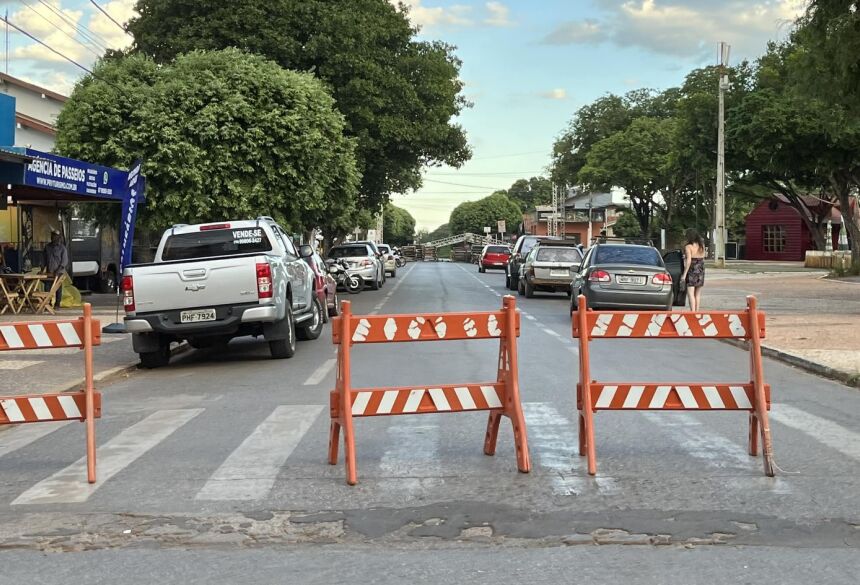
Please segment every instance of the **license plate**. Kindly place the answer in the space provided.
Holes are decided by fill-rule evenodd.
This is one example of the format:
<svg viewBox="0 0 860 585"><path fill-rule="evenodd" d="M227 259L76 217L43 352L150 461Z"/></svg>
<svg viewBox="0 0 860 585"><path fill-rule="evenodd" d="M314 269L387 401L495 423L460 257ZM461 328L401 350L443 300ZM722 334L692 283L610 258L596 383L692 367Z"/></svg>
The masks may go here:
<svg viewBox="0 0 860 585"><path fill-rule="evenodd" d="M616 283L621 284L644 285L646 280L645 276L636 276L616 275Z"/></svg>
<svg viewBox="0 0 860 585"><path fill-rule="evenodd" d="M215 309L205 309L203 310L182 311L180 315L181 323L193 323L211 321L216 321L216 313Z"/></svg>
<svg viewBox="0 0 860 585"><path fill-rule="evenodd" d="M568 277L569 273L567 269L564 269L560 270L551 270L550 272L550 276L553 277Z"/></svg>

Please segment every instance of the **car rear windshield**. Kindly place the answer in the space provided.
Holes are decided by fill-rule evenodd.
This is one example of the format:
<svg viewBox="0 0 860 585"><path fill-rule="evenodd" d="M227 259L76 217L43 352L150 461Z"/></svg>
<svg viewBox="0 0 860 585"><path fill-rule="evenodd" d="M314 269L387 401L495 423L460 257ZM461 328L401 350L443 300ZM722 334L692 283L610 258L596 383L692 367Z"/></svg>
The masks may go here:
<svg viewBox="0 0 860 585"><path fill-rule="evenodd" d="M328 253L328 257L332 259L338 259L348 257L353 257L368 256L370 255L368 247L365 245L354 245L352 246L345 246L332 248Z"/></svg>
<svg viewBox="0 0 860 585"><path fill-rule="evenodd" d="M391 252L390 247L387 245L382 244L384 245L379 245L377 246L380 252L383 253L387 254Z"/></svg>
<svg viewBox="0 0 860 585"><path fill-rule="evenodd" d="M553 247L542 247L537 250L536 261L555 262L577 263L581 261L582 256L579 250L575 248Z"/></svg>
<svg viewBox="0 0 860 585"><path fill-rule="evenodd" d="M165 243L162 255L162 261L182 260L267 252L273 250L264 229L251 227L242 229L221 229L170 235Z"/></svg>
<svg viewBox="0 0 860 585"><path fill-rule="evenodd" d="M486 252L486 253L499 254L509 254L510 252L509 248L502 246L488 246Z"/></svg>
<svg viewBox="0 0 860 585"><path fill-rule="evenodd" d="M655 266L662 267L663 265L660 257L656 249L646 247L624 246L600 246L597 252L596 264L625 264Z"/></svg>

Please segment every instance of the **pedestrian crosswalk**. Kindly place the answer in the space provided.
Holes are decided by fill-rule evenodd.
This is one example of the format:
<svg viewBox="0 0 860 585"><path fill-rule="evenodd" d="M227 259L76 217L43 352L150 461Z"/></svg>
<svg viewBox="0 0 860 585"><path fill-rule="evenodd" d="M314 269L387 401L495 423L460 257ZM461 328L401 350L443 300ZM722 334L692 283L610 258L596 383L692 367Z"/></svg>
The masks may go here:
<svg viewBox="0 0 860 585"><path fill-rule="evenodd" d="M98 446L98 483L87 484L85 456L59 470L53 466L71 453L82 454L83 438L68 445L60 438L72 433L71 422L24 425L0 431L0 476L7 479L1 490L26 488L14 494L0 492L0 501L17 507L78 504L92 500L138 466L154 465L145 455L173 441L197 453L207 452L208 443L221 435L208 415L223 417L225 412L191 407L134 413ZM201 464L203 476L183 483L181 488L163 485L163 490L189 489L188 500L202 503L263 501L269 498L279 481L295 481L292 471L296 465L302 466L302 479L323 479L342 486L325 462L328 424L325 404L281 405L237 425L236 433L223 433L229 440L218 461ZM510 454L499 453L494 459L482 456L480 446L482 415L473 414L466 425L455 422L459 417L402 417L365 421L358 435L359 468L376 490L422 499L437 496L459 479L501 475L504 481L516 482L517 474L509 470ZM605 441L600 448L615 453L605 459L597 477L588 477L579 454L575 410L546 402L528 402L523 405L534 469L526 484L557 497L612 497L624 492L628 482L640 479L630 467L651 452L650 445ZM631 415L640 418L636 432L643 436L657 435L661 445L670 444L668 452L684 458L692 468L709 470L718 475L730 471L729 484L755 489L762 486L758 459L748 456L743 434L725 435L694 413L642 413ZM772 417L778 432L798 432L817 449L835 451L852 466L860 466L860 433L790 405L774 405ZM54 453L38 467L31 486L7 481L15 469L12 455L26 461L28 450L49 449ZM769 489L771 494L792 494L792 476L786 476ZM611 437L619 430L607 427L604 432ZM161 461L163 469L171 469L172 461ZM157 451L158 458L174 450ZM460 436L471 441L465 449ZM194 426L194 432L176 432ZM660 481L656 471L652 480Z"/></svg>

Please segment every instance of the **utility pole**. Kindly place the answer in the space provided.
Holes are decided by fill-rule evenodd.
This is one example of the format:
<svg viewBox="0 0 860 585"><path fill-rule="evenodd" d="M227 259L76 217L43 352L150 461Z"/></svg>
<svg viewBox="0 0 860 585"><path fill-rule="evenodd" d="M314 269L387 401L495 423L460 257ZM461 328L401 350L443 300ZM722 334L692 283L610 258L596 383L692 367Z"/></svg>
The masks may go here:
<svg viewBox="0 0 860 585"><path fill-rule="evenodd" d="M587 241L587 245L591 246L593 235L592 219L593 197L593 193L589 192L588 214L588 218ZM605 223L605 217L604 220Z"/></svg>
<svg viewBox="0 0 860 585"><path fill-rule="evenodd" d="M552 200L551 204L552 210L547 226L547 236L556 236L558 231L557 215L559 203L559 187L555 185L552 185Z"/></svg>
<svg viewBox="0 0 860 585"><path fill-rule="evenodd" d="M384 243L383 230L384 223L383 218L383 212L381 211L377 214L376 221L376 233L377 243Z"/></svg>
<svg viewBox="0 0 860 585"><path fill-rule="evenodd" d="M714 253L715 266L725 268L725 247L727 235L725 216L725 129L724 96L725 92L729 87L729 82L726 70L729 61L730 47L727 43L721 42L719 46L719 57L720 61L719 74L718 137L717 172L715 206Z"/></svg>

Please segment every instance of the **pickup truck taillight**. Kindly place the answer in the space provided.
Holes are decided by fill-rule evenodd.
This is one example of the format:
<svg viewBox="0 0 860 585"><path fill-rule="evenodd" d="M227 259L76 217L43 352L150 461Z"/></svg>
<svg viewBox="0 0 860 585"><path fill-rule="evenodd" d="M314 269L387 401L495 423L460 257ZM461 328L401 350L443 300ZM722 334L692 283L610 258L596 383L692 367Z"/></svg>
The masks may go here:
<svg viewBox="0 0 860 585"><path fill-rule="evenodd" d="M121 284L121 290L123 294L123 304L125 312L134 312L136 309L134 296L133 277L128 275L122 277Z"/></svg>
<svg viewBox="0 0 860 585"><path fill-rule="evenodd" d="M273 294L272 287L272 279L271 268L268 263L257 263L256 268L258 298L272 298Z"/></svg>
<svg viewBox="0 0 860 585"><path fill-rule="evenodd" d="M368 267L373 266L373 262L370 260L363 260L360 265L360 266L364 267Z"/></svg>

